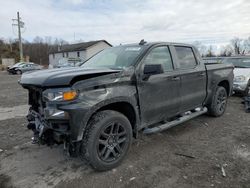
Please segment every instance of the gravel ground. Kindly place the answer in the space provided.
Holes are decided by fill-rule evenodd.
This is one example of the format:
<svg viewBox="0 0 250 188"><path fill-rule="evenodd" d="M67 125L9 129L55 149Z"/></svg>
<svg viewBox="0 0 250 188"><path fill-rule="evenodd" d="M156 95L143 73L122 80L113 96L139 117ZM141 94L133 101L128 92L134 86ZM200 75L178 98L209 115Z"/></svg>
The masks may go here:
<svg viewBox="0 0 250 188"><path fill-rule="evenodd" d="M239 97L230 97L226 113L221 118L213 118L205 115L197 118L158 134L148 136L140 134L138 139L134 141L128 155L120 167L107 172L95 172L91 168L78 158L70 158L63 154L62 150L62 146L55 146L51 148L44 146L39 146L30 144L30 140L32 133L26 129L24 113L27 109L27 92L17 84L18 76L0 72L0 138L0 188L13 187L49 187L64 188L69 187L73 188L80 187L169 187L173 188L199 187L250 188L250 115L244 112L243 106ZM19 116L13 116L12 109L17 109ZM182 154L188 156L181 156L176 154ZM223 177L222 167L225 173Z"/></svg>

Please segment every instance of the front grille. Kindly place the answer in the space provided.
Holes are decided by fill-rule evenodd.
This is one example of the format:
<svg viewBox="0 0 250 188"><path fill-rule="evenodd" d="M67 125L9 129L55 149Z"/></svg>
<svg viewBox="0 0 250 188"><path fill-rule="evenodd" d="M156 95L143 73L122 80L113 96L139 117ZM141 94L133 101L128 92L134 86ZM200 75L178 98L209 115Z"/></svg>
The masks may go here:
<svg viewBox="0 0 250 188"><path fill-rule="evenodd" d="M29 89L29 104L33 107L31 108L40 114L43 114L43 108L45 107L45 103L42 100L42 90L38 88L33 88Z"/></svg>

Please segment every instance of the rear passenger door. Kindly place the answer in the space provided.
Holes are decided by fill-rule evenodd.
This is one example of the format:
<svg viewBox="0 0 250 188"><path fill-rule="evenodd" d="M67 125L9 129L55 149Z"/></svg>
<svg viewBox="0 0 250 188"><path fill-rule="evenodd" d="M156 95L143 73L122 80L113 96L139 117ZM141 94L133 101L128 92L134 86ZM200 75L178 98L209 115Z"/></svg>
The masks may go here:
<svg viewBox="0 0 250 188"><path fill-rule="evenodd" d="M177 62L178 69L181 77L181 87L180 91L181 95L181 111L191 110L192 109L202 105L203 102L206 96L206 71L205 66L202 62L202 65L195 56L193 48L188 46L173 46L173 48L172 48L175 52L175 59Z"/></svg>

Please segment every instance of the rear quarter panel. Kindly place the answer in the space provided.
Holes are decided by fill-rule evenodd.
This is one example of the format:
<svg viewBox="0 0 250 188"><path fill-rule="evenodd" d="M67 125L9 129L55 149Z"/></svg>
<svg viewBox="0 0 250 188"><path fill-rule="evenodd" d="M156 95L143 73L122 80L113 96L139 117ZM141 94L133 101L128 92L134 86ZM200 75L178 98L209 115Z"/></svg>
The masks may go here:
<svg viewBox="0 0 250 188"><path fill-rule="evenodd" d="M212 100L213 94L215 92L216 88L220 82L224 81L228 81L229 83L229 87L230 89L229 94L231 94L233 85L233 80L234 76L233 71L233 67L232 65L220 64L205 64L207 72L207 97L205 103L206 104L210 104Z"/></svg>

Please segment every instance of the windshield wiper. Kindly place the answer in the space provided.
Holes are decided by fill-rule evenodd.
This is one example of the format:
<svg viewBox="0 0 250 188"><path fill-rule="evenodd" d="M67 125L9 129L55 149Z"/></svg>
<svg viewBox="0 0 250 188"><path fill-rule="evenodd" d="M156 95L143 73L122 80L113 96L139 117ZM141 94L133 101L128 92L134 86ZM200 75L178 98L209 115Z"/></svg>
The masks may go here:
<svg viewBox="0 0 250 188"><path fill-rule="evenodd" d="M119 67L109 67L109 69L114 70L123 70L123 68Z"/></svg>

